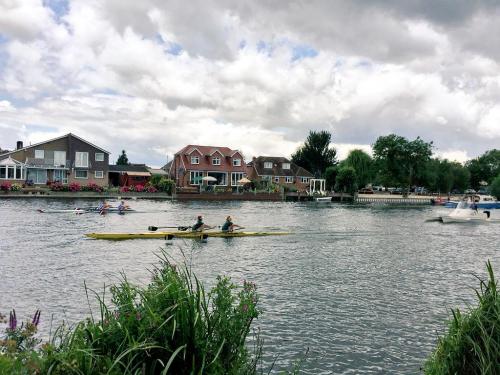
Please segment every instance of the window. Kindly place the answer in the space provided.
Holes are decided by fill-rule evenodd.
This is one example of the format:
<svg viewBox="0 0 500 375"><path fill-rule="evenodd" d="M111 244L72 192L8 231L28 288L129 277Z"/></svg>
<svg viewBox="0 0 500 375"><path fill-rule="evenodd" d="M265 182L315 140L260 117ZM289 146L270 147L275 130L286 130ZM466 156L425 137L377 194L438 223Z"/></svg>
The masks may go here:
<svg viewBox="0 0 500 375"><path fill-rule="evenodd" d="M27 178L28 180L32 180L34 184L46 184L47 180L47 170L45 169L28 169L28 174Z"/></svg>
<svg viewBox="0 0 500 375"><path fill-rule="evenodd" d="M221 165L221 161L220 157L213 157L212 160L212 165Z"/></svg>
<svg viewBox="0 0 500 375"><path fill-rule="evenodd" d="M86 170L76 170L75 173L75 178L86 179L88 178L88 171Z"/></svg>
<svg viewBox="0 0 500 375"><path fill-rule="evenodd" d="M95 171L95 178L98 179L102 179L104 178L104 174L103 171Z"/></svg>
<svg viewBox="0 0 500 375"><path fill-rule="evenodd" d="M199 156L191 156L191 164L197 164L195 165L199 164Z"/></svg>
<svg viewBox="0 0 500 375"><path fill-rule="evenodd" d="M290 163L282 163L282 169L289 170L290 168Z"/></svg>
<svg viewBox="0 0 500 375"><path fill-rule="evenodd" d="M233 166L241 166L241 159L233 159Z"/></svg>
<svg viewBox="0 0 500 375"><path fill-rule="evenodd" d="M293 183L293 177L289 176L286 176L285 179L285 183Z"/></svg>
<svg viewBox="0 0 500 375"><path fill-rule="evenodd" d="M273 163L271 162L264 162L264 168L267 169L272 169L273 167Z"/></svg>
<svg viewBox="0 0 500 375"><path fill-rule="evenodd" d="M54 171L54 181L58 181L64 184L66 184L68 181L66 173L66 170L57 169L55 170Z"/></svg>
<svg viewBox="0 0 500 375"><path fill-rule="evenodd" d="M104 153L95 153L95 161L104 161Z"/></svg>
<svg viewBox="0 0 500 375"><path fill-rule="evenodd" d="M279 183L280 181L280 177L279 176L275 176L274 179L274 181L275 183Z"/></svg>
<svg viewBox="0 0 500 375"><path fill-rule="evenodd" d="M231 173L231 186L234 186L241 185L241 184L237 182L242 179L244 177L244 173L242 172L235 172Z"/></svg>
<svg viewBox="0 0 500 375"><path fill-rule="evenodd" d="M64 151L54 151L54 166L66 166L66 152Z"/></svg>
<svg viewBox="0 0 500 375"><path fill-rule="evenodd" d="M190 185L201 185L202 181L203 173L202 171L190 171Z"/></svg>
<svg viewBox="0 0 500 375"><path fill-rule="evenodd" d="M217 180L209 183L210 185L225 186L227 185L227 173L225 172L207 172L207 175L216 179Z"/></svg>
<svg viewBox="0 0 500 375"><path fill-rule="evenodd" d="M7 167L5 166L0 166L0 179L6 179L6 173Z"/></svg>
<svg viewBox="0 0 500 375"><path fill-rule="evenodd" d="M307 177L301 177L301 182L304 183L309 183L309 178Z"/></svg>
<svg viewBox="0 0 500 375"><path fill-rule="evenodd" d="M75 155L75 167L89 168L88 157L88 152L76 152Z"/></svg>
<svg viewBox="0 0 500 375"><path fill-rule="evenodd" d="M44 159L44 150L36 150L35 148L35 159Z"/></svg>

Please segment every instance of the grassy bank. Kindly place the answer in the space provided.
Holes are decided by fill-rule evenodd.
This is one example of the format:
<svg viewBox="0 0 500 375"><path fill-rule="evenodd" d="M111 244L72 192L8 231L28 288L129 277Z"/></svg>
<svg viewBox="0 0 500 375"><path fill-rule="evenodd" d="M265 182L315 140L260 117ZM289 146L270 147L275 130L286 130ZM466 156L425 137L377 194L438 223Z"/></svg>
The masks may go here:
<svg viewBox="0 0 500 375"><path fill-rule="evenodd" d="M161 256L159 265L154 269L151 282L145 287L134 286L123 276L120 283L110 288L110 297L98 297L100 309L97 317L93 315L72 327L60 326L48 342L42 343L35 337L40 318L39 311L31 321L19 324L13 311L10 315L4 340L0 341L0 374L199 374L257 374L261 347L258 343L251 352L245 344L253 320L259 316L258 299L255 283L246 282L241 286L236 286L228 277L218 277L216 285L208 292L186 266L180 268L170 262L165 256Z"/></svg>
<svg viewBox="0 0 500 375"><path fill-rule="evenodd" d="M500 375L500 299L491 263L487 262L487 269L490 278L486 281L480 280L480 287L476 291L478 302L477 307L472 307L464 314L458 309L452 311L452 317L448 324L448 332L438 340L437 346L425 365L425 373L429 375L461 374L468 375Z"/></svg>

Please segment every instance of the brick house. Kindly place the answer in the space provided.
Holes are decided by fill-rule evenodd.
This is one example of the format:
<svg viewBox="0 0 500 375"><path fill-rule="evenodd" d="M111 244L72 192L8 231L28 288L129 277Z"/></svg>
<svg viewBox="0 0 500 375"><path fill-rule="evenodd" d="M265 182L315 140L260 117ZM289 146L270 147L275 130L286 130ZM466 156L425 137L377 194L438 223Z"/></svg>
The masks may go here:
<svg viewBox="0 0 500 375"><path fill-rule="evenodd" d="M294 186L299 191L305 191L309 186L309 180L314 177L312 173L297 165L286 158L282 157L258 156L260 157L254 157L251 162L247 164L247 175L250 180L266 181L284 186Z"/></svg>
<svg viewBox="0 0 500 375"><path fill-rule="evenodd" d="M196 188L202 185L211 185L225 187L228 189L239 185L238 181L246 176L246 168L242 153L237 150L233 150L227 147L223 147L192 145L188 145L176 153L170 164L168 171L170 177L176 182L176 186L182 188ZM207 181L202 179L205 177L212 177L213 181Z"/></svg>
<svg viewBox="0 0 500 375"><path fill-rule="evenodd" d="M16 150L0 154L0 183L5 181L22 184L26 181L32 181L34 185L45 185L49 182L60 182L66 185L73 182L77 182L82 185L90 183L95 183L101 186L108 186L108 178L109 152L102 149L71 133L47 141L24 147L22 141L17 142Z"/></svg>

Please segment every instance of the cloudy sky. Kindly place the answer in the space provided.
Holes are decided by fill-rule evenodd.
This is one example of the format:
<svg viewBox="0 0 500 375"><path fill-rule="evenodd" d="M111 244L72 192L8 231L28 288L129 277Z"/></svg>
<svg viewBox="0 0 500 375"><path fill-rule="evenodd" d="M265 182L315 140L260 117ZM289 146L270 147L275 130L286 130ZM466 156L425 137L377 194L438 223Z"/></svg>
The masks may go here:
<svg viewBox="0 0 500 375"><path fill-rule="evenodd" d="M241 149L246 155L290 155L312 130L326 129L332 132L335 145L341 158L352 148L361 147L368 150L378 136L394 133L413 139L418 135L427 141L434 141L436 155L462 161L477 156L492 148L500 148L500 5L498 0L371 0L278 1L182 0L0 0L0 147L11 149L17 140L33 143L72 132L112 152L112 161L124 147L131 161L159 166L186 144L207 144Z"/></svg>

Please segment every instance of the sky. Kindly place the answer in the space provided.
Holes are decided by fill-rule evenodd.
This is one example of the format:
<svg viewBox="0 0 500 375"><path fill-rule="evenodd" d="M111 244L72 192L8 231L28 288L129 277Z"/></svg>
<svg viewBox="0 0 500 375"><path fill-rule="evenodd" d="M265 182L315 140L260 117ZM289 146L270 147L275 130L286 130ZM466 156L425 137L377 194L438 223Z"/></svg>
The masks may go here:
<svg viewBox="0 0 500 375"><path fill-rule="evenodd" d="M187 144L223 146L241 150L247 160L259 155L290 156L312 130L329 130L340 160L354 147L369 151L377 137L393 133L412 139L418 136L434 143L434 153L440 157L463 162L500 145L500 0L386 0L246 1L218 0L0 0L0 148L12 150L19 139L26 144L39 142L71 132L111 152L113 162L124 148L131 162L160 166Z"/></svg>

